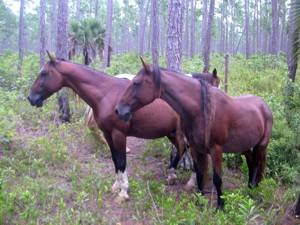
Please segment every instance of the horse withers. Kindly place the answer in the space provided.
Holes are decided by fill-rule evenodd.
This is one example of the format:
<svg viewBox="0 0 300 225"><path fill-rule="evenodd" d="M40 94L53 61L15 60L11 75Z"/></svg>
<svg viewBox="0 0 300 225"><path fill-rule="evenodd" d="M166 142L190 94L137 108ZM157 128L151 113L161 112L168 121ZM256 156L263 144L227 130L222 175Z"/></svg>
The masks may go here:
<svg viewBox="0 0 300 225"><path fill-rule="evenodd" d="M146 63L142 60L143 67L139 71L126 90L119 102L115 110L120 119L127 121L135 111L152 102L157 98L161 98L167 102L181 117L185 134L189 143L195 167L198 189L203 195L204 183L207 173L207 159L206 154L210 153L212 161L213 173L213 182L216 188L217 194L217 209L222 209L224 204L221 173L222 163L222 153L242 153L246 156L246 160L249 171L249 187L257 186L259 182L263 179L266 163L266 159L267 147L271 137L273 122L272 112L265 102L257 96L251 95L245 95L238 97L231 97L217 88L213 87L202 80L198 81L184 76L180 73L170 70L157 67Z"/></svg>
<svg viewBox="0 0 300 225"><path fill-rule="evenodd" d="M179 115L164 101L159 99L151 104L133 113L132 118L129 122L124 122L118 119L114 111L117 103L123 94L130 81L126 79L115 78L104 73L80 64L67 61L62 59L58 59L48 53L50 59L40 71L30 90L28 98L32 106L42 107L44 100L63 87L69 87L92 108L94 117L98 127L102 131L111 151L113 163L114 163L116 176L115 181L111 188L112 192L120 191L116 201L121 202L129 198L128 191L128 177L126 167L126 136L132 136L148 139L154 139L166 136L175 145L179 152L185 152L184 134L181 129L181 124ZM171 165L171 167L176 167L176 165Z"/></svg>

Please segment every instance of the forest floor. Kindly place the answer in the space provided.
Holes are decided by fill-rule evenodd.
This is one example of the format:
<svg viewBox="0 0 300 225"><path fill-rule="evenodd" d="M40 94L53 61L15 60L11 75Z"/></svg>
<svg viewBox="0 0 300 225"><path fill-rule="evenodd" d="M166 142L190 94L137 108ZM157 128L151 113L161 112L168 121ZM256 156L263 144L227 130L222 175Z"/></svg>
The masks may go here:
<svg viewBox="0 0 300 225"><path fill-rule="evenodd" d="M150 171L154 171L153 178L157 181L166 180L167 177L166 172L166 162L162 162L159 158L152 157L151 155L148 155L146 160L141 160L142 156L146 150L147 140L133 137L127 137L127 144L131 151L127 155L127 162L128 177L135 179L140 179L141 173L139 172L146 173ZM132 220L135 209L135 204L133 199L129 199L125 204L119 204L115 202L116 195L112 195L103 203L110 205L114 212L114 218L118 220L122 225L141 224L153 224L154 222L148 219L141 221ZM191 194L196 190L190 191L186 191L184 187L187 181L186 175L184 179L178 179L174 185L167 186L166 192L170 192L177 193L178 198L183 192L187 192ZM216 203L217 197L216 192L214 186L212 182L211 173L204 191L205 193L205 197L210 200L211 207L216 207ZM285 218L280 224L285 225L293 225L300 224L299 220L294 219L293 215L293 211L292 206ZM229 176L223 176L223 183L227 190L231 190L239 187L241 183L237 184L236 181L231 180ZM233 169L226 171L232 174L236 174L233 176L237 179L242 179L243 174L239 171ZM109 173L114 170L112 160L108 159L107 163L110 164L111 171ZM258 218L256 224L263 224L265 223ZM106 171L102 171L105 173L108 172L106 167ZM129 190L129 195L133 194ZM178 170L176 174L180 173ZM144 161L147 161L146 165Z"/></svg>

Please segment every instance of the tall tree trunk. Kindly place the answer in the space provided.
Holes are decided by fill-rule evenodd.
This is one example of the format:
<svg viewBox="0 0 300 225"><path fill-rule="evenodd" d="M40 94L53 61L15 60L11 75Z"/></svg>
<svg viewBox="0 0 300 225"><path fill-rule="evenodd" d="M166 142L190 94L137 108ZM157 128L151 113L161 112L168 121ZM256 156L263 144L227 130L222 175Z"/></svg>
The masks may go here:
<svg viewBox="0 0 300 225"><path fill-rule="evenodd" d="M99 1L97 0L95 0L95 18L99 17L98 16L98 15Z"/></svg>
<svg viewBox="0 0 300 225"><path fill-rule="evenodd" d="M158 47L159 41L159 30L158 13L158 0L152 0L152 17L151 15L152 23L152 57L153 63L155 66L159 66L159 45Z"/></svg>
<svg viewBox="0 0 300 225"><path fill-rule="evenodd" d="M76 3L76 20L79 21L80 21L81 17L81 0L77 0Z"/></svg>
<svg viewBox="0 0 300 225"><path fill-rule="evenodd" d="M203 0L203 9L202 24L201 35L201 39L202 53L204 50L203 48L205 40L205 36L207 29L207 23L208 7L208 0Z"/></svg>
<svg viewBox="0 0 300 225"><path fill-rule="evenodd" d="M53 1L53 32L54 36L53 41L54 41L53 46L55 46L55 50L56 48L57 42L56 44L57 36L57 24L58 26L57 17L58 19L57 9L58 3L57 5L57 0L53 0L52 3Z"/></svg>
<svg viewBox="0 0 300 225"><path fill-rule="evenodd" d="M68 59L68 5L68 0L58 0L57 24L57 31L56 52L56 57L66 59ZM67 94L67 90L65 88L58 92L59 115L60 120L62 123L66 122L70 122L71 117L69 105L69 98Z"/></svg>
<svg viewBox="0 0 300 225"><path fill-rule="evenodd" d="M168 68L173 70L180 71L181 58L182 54L182 27L183 15L182 13L183 1L179 0L169 0L168 3L168 28L167 35L168 33L167 40L167 49L166 53L167 59L167 66Z"/></svg>
<svg viewBox="0 0 300 225"><path fill-rule="evenodd" d="M190 0L191 2L191 22L190 26L191 24L190 41L190 54L189 54L191 58L194 58L195 50L195 4L194 0Z"/></svg>
<svg viewBox="0 0 300 225"><path fill-rule="evenodd" d="M45 46L46 48L45 35L45 1L47 0L40 0L40 19L40 68L42 68L44 66L45 62L45 55L46 51Z"/></svg>
<svg viewBox="0 0 300 225"><path fill-rule="evenodd" d="M26 0L21 0L20 3L20 7L19 24L19 51L18 68L18 76L21 77L22 75L23 56L24 54L24 3L25 5L24 1Z"/></svg>
<svg viewBox="0 0 300 225"><path fill-rule="evenodd" d="M113 0L108 0L107 3L107 9L106 26L105 36L104 47L104 51L103 64L103 68L109 67L110 65L110 42L111 38L112 22L112 16L113 4Z"/></svg>
<svg viewBox="0 0 300 225"><path fill-rule="evenodd" d="M191 0L184 0L186 1L185 12L185 21L184 38L184 44L183 53L186 55L188 55L189 43L189 1Z"/></svg>
<svg viewBox="0 0 300 225"><path fill-rule="evenodd" d="M246 58L248 59L250 55L250 49L249 32L249 0L245 0L245 50Z"/></svg>
<svg viewBox="0 0 300 225"><path fill-rule="evenodd" d="M281 0L271 0L272 6L272 31L271 44L272 42L271 49L271 54L276 55L277 55L278 51L278 47L279 29L279 14L281 2Z"/></svg>
<svg viewBox="0 0 300 225"><path fill-rule="evenodd" d="M204 67L203 71L204 73L208 73L210 68L210 51L211 45L212 29L213 21L215 6L215 0L211 0L210 4L208 20L207 25L207 29L205 33L205 38L203 43L202 44L203 51L202 55L204 63Z"/></svg>
<svg viewBox="0 0 300 225"><path fill-rule="evenodd" d="M292 80L292 82L295 82L296 73L298 64L299 54L299 45L300 27L296 20L294 18L295 12L296 10L294 6L290 7L289 16L288 33L287 54L287 59L288 67L289 71L288 78ZM291 0L291 5L296 4L294 3L298 0Z"/></svg>

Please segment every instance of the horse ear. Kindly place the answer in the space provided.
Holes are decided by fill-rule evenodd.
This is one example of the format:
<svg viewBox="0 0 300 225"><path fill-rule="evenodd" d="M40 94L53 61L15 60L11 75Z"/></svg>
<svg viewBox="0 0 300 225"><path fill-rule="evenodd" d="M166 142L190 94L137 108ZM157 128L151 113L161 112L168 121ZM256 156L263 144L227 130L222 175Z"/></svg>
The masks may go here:
<svg viewBox="0 0 300 225"><path fill-rule="evenodd" d="M50 61L55 61L55 57L50 54L48 50L46 50L47 53L49 57Z"/></svg>
<svg viewBox="0 0 300 225"><path fill-rule="evenodd" d="M141 60L144 68L148 74L150 71L150 65L148 63L144 62L145 61L141 58L143 57L140 57Z"/></svg>
<svg viewBox="0 0 300 225"><path fill-rule="evenodd" d="M213 76L216 77L217 76L217 72L216 67L213 71Z"/></svg>

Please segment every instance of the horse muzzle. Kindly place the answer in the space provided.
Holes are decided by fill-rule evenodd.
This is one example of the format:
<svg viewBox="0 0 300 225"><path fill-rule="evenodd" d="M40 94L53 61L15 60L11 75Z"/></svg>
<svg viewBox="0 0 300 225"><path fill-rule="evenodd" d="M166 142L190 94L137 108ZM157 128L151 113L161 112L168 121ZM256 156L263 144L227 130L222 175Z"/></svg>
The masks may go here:
<svg viewBox="0 0 300 225"><path fill-rule="evenodd" d="M30 93L27 98L30 103L32 106L41 107L43 106L43 101L44 103L43 97L42 99L41 95L37 94L34 94Z"/></svg>
<svg viewBox="0 0 300 225"><path fill-rule="evenodd" d="M129 107L124 107L122 108L118 106L115 108L115 112L119 118L120 119L126 122L130 120L131 116L131 112Z"/></svg>

